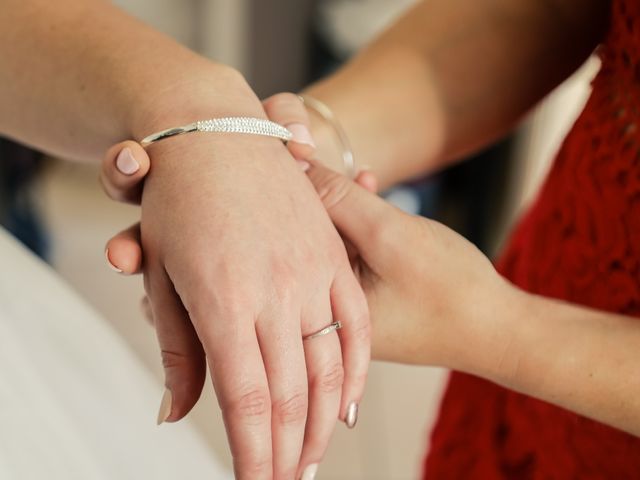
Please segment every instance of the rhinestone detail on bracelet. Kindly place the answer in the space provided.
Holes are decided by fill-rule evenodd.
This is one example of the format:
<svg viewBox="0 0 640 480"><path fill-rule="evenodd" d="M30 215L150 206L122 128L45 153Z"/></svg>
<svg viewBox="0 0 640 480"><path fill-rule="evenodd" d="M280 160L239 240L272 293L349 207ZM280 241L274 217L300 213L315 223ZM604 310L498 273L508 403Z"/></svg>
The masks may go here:
<svg viewBox="0 0 640 480"><path fill-rule="evenodd" d="M165 130L155 133L144 138L141 142L143 147L164 139L197 131L201 132L222 133L237 133L257 135L277 138L281 140L285 143L292 139L293 135L288 129L274 122L265 119L249 117L226 117L216 119L202 120L186 125Z"/></svg>
<svg viewBox="0 0 640 480"><path fill-rule="evenodd" d="M213 119L196 122L198 131L209 132L232 133L245 133L279 138L284 141L288 141L292 138L292 134L285 127L270 121L258 118L244 117L229 117L227 118Z"/></svg>

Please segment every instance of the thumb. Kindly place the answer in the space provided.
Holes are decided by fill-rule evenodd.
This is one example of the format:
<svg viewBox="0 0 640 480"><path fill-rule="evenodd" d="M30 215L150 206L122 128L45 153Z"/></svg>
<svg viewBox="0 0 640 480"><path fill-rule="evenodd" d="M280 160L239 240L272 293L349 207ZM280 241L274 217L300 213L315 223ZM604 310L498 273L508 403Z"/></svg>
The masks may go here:
<svg viewBox="0 0 640 480"><path fill-rule="evenodd" d="M310 120L306 109L303 102L297 95L290 93L279 93L263 101L263 105L265 112L271 121L281 124L290 130L293 135L293 137L287 146L293 157L299 160L305 160L311 158L315 152L316 147L310 131Z"/></svg>
<svg viewBox="0 0 640 480"><path fill-rule="evenodd" d="M189 317L164 268L154 262L149 262L145 279L145 286L150 302L155 329L160 347L165 376L165 392L162 399L157 419L158 425L165 422L176 422L185 416L197 402L202 392L206 374L206 360L204 351Z"/></svg>
<svg viewBox="0 0 640 480"><path fill-rule="evenodd" d="M117 201L140 204L143 181L150 168L150 160L145 150L136 142L129 140L115 145L108 150L103 159L100 175L100 180L108 196Z"/></svg>
<svg viewBox="0 0 640 480"><path fill-rule="evenodd" d="M362 257L368 262L378 256L379 247L385 245L389 234L402 216L401 212L376 195L369 192L347 177L314 162L306 173L321 199L332 221L341 234L356 247Z"/></svg>

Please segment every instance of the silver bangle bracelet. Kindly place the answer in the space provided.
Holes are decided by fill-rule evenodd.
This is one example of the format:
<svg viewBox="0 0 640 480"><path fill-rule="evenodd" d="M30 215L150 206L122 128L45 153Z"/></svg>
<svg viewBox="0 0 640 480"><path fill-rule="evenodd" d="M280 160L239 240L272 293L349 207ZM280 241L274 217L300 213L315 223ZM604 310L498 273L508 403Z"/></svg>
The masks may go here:
<svg viewBox="0 0 640 480"><path fill-rule="evenodd" d="M356 173L356 168L354 156L349 139L344 129L331 109L326 104L315 98L305 94L298 96L305 106L316 113L332 127L342 147L342 155L343 165L347 173L351 178L355 178Z"/></svg>
<svg viewBox="0 0 640 480"><path fill-rule="evenodd" d="M140 143L145 148L153 143L172 137L193 132L234 133L250 134L277 138L286 143L293 137L292 133L284 127L276 123L264 119L249 117L227 117L223 118L204 120L154 133L142 139Z"/></svg>

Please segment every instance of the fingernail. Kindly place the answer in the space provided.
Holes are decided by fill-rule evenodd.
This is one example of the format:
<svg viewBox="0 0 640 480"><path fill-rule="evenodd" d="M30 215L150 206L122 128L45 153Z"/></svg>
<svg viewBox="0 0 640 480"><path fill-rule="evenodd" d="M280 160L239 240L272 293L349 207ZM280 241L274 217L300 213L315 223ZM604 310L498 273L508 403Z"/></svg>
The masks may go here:
<svg viewBox="0 0 640 480"><path fill-rule="evenodd" d="M171 413L172 401L172 394L169 389L165 389L161 402L158 414L157 421L157 425L160 425L166 421L169 417Z"/></svg>
<svg viewBox="0 0 640 480"><path fill-rule="evenodd" d="M116 165L118 170L122 173L126 175L132 175L138 171L140 167L139 163L136 161L130 148L126 147L118 155L116 161Z"/></svg>
<svg viewBox="0 0 640 480"><path fill-rule="evenodd" d="M299 167L303 172L307 172L311 166L311 165L308 161L302 160L297 160L297 163Z"/></svg>
<svg viewBox="0 0 640 480"><path fill-rule="evenodd" d="M110 261L109 254L109 249L106 249L105 252L105 257L108 264L110 268L114 271L118 273L123 273L123 270L122 270L118 268Z"/></svg>
<svg viewBox="0 0 640 480"><path fill-rule="evenodd" d="M314 480L317 474L318 469L319 465L317 464L309 464L305 469L302 475L301 480Z"/></svg>
<svg viewBox="0 0 640 480"><path fill-rule="evenodd" d="M346 426L351 429L355 427L358 419L358 404L355 402L351 402L347 409L347 413L345 419Z"/></svg>
<svg viewBox="0 0 640 480"><path fill-rule="evenodd" d="M304 124L300 123L293 123L286 126L286 128L293 134L292 141L298 143L308 145L314 148L316 146L314 142L311 134L308 128Z"/></svg>

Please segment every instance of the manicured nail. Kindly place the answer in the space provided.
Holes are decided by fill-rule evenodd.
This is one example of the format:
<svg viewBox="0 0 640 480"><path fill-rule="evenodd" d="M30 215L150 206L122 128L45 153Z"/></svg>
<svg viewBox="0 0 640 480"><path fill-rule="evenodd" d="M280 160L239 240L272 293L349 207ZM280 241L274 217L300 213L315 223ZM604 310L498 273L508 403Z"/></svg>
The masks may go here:
<svg viewBox="0 0 640 480"><path fill-rule="evenodd" d="M116 165L118 170L122 173L126 175L132 175L138 171L140 167L139 163L136 161L130 148L126 147L118 155L116 161Z"/></svg>
<svg viewBox="0 0 640 480"><path fill-rule="evenodd" d="M169 389L165 389L161 402L158 414L157 421L157 425L160 425L166 421L169 417L171 413L172 403L172 394Z"/></svg>
<svg viewBox="0 0 640 480"><path fill-rule="evenodd" d="M297 163L299 167L303 172L307 172L310 169L311 165L308 161L302 160L297 160Z"/></svg>
<svg viewBox="0 0 640 480"><path fill-rule="evenodd" d="M345 422L348 428L353 429L357 423L358 417L358 404L355 402L351 402L347 409L347 413L345 418Z"/></svg>
<svg viewBox="0 0 640 480"><path fill-rule="evenodd" d="M314 148L316 146L314 142L311 134L308 128L304 124L300 123L294 123L286 126L287 129L293 134L292 141L302 144L308 145Z"/></svg>
<svg viewBox="0 0 640 480"><path fill-rule="evenodd" d="M317 474L318 469L319 465L317 464L309 464L305 469L302 475L301 480L314 480Z"/></svg>
<svg viewBox="0 0 640 480"><path fill-rule="evenodd" d="M118 273L123 273L123 270L120 269L115 266L111 261L109 257L109 249L106 249L105 252L105 257L108 264L110 268L114 271Z"/></svg>

